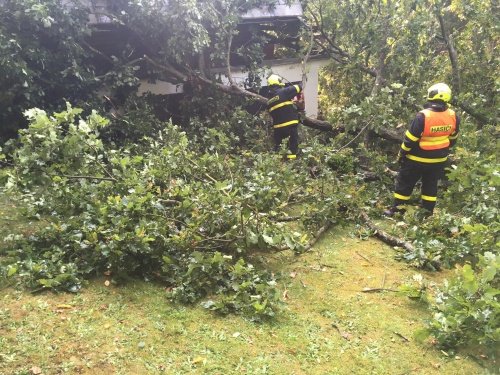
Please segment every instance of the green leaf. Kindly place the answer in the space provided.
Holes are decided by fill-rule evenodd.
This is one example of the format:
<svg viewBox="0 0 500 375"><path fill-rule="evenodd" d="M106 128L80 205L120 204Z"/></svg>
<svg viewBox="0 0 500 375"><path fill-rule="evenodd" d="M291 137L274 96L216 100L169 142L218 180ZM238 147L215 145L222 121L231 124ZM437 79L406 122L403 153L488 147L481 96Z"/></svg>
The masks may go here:
<svg viewBox="0 0 500 375"><path fill-rule="evenodd" d="M428 329L423 328L416 331L415 332L413 336L417 342L423 343L431 334L431 331Z"/></svg>
<svg viewBox="0 0 500 375"><path fill-rule="evenodd" d="M15 266L9 266L8 269L7 273L7 277L10 277L17 273L17 267Z"/></svg>

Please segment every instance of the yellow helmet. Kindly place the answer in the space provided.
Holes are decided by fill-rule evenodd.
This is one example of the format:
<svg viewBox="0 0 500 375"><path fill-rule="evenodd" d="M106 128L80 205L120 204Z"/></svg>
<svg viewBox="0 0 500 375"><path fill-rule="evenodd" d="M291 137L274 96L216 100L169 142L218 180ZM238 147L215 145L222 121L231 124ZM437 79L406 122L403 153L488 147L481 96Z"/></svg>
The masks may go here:
<svg viewBox="0 0 500 375"><path fill-rule="evenodd" d="M271 74L268 78L267 80L268 86L278 85L279 86L285 86L284 82L283 84L283 78L276 74Z"/></svg>
<svg viewBox="0 0 500 375"><path fill-rule="evenodd" d="M447 84L443 83L438 83L433 85L428 89L427 100L433 101L436 100L440 100L446 103L448 103L451 99L451 90L449 86Z"/></svg>

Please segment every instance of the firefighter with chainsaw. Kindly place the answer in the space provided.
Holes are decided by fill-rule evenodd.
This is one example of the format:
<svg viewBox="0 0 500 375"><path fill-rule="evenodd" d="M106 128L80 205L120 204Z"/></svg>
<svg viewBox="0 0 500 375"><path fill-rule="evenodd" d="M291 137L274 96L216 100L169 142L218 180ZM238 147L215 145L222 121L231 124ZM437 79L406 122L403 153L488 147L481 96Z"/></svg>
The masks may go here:
<svg viewBox="0 0 500 375"><path fill-rule="evenodd" d="M274 138L275 150L279 151L282 141L288 138L288 146L289 152L285 158L291 160L297 158L299 140L298 139L298 133L299 115L297 105L293 98L301 95L302 89L301 85L297 84L291 85L285 85L283 78L275 74L268 76L267 82L270 90L267 104L267 108L273 120Z"/></svg>
<svg viewBox="0 0 500 375"><path fill-rule="evenodd" d="M398 157L398 161L401 167L396 180L393 207L383 212L388 216L392 216L397 212L404 212L401 206L407 204L410 199L415 184L420 180L422 181L421 196L421 207L427 210L427 214L432 214L437 200L438 179L443 175L445 163L449 152L449 148L453 146L458 136L460 120L459 116L447 106L451 98L451 89L444 83L438 83L428 88L427 102L424 107L415 117L405 135Z"/></svg>

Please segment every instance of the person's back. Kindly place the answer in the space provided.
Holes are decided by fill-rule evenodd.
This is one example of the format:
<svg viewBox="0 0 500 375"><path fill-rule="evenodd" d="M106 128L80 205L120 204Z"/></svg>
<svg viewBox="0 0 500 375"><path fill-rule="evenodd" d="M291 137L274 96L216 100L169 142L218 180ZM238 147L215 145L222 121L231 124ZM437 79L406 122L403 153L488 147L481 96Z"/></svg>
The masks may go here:
<svg viewBox="0 0 500 375"><path fill-rule="evenodd" d="M279 128L300 123L297 109L292 100L301 90L300 85L294 85L292 86L282 87L276 86L272 86L270 92L270 97L267 104L268 110L273 120L273 128Z"/></svg>
<svg viewBox="0 0 500 375"><path fill-rule="evenodd" d="M291 153L287 155L288 159L295 159L298 151L298 131L299 117L297 109L292 99L303 90L299 84L284 87L281 77L273 74L268 79L268 84L270 88L269 97L267 104L267 108L273 121L275 149L279 150L281 143L284 139L288 139L288 147Z"/></svg>
<svg viewBox="0 0 500 375"><path fill-rule="evenodd" d="M399 163L401 167L396 180L393 206L383 213L391 217L397 212L404 212L403 206L410 200L413 189L418 180L422 180L421 205L431 215L437 202L438 181L443 173L450 147L454 145L459 131L460 118L454 111L448 108L448 104L451 99L451 90L444 82L429 87L427 98L428 102L424 105L424 109L417 113L405 135L399 154Z"/></svg>
<svg viewBox="0 0 500 375"><path fill-rule="evenodd" d="M429 101L424 105L424 109L417 113L416 117L406 135L404 143L407 148L411 148L405 156L408 159L419 162L430 163L444 162L449 154L449 147L453 145L457 131L457 117L454 111L448 108L447 103L440 101Z"/></svg>

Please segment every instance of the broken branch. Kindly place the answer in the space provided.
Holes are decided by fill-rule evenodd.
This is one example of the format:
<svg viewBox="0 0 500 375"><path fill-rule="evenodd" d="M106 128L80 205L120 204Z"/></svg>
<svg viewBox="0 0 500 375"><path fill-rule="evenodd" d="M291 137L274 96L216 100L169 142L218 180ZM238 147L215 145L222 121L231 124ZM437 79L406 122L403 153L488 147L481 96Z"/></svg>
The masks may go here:
<svg viewBox="0 0 500 375"><path fill-rule="evenodd" d="M373 293L387 291L394 292L398 292L398 290L391 289L385 288L365 288L360 292L367 293Z"/></svg>
<svg viewBox="0 0 500 375"><path fill-rule="evenodd" d="M414 252L415 250L412 244L406 241L393 236L387 233L376 226L370 219L367 213L363 211L360 215L365 222L368 227L374 232L372 235L380 239L384 242L392 246L396 246L401 247L408 252Z"/></svg>
<svg viewBox="0 0 500 375"><path fill-rule="evenodd" d="M329 222L324 225L324 226L320 228L313 239L308 243L304 249L304 252L310 250L319 239L330 227L331 226L331 222Z"/></svg>

